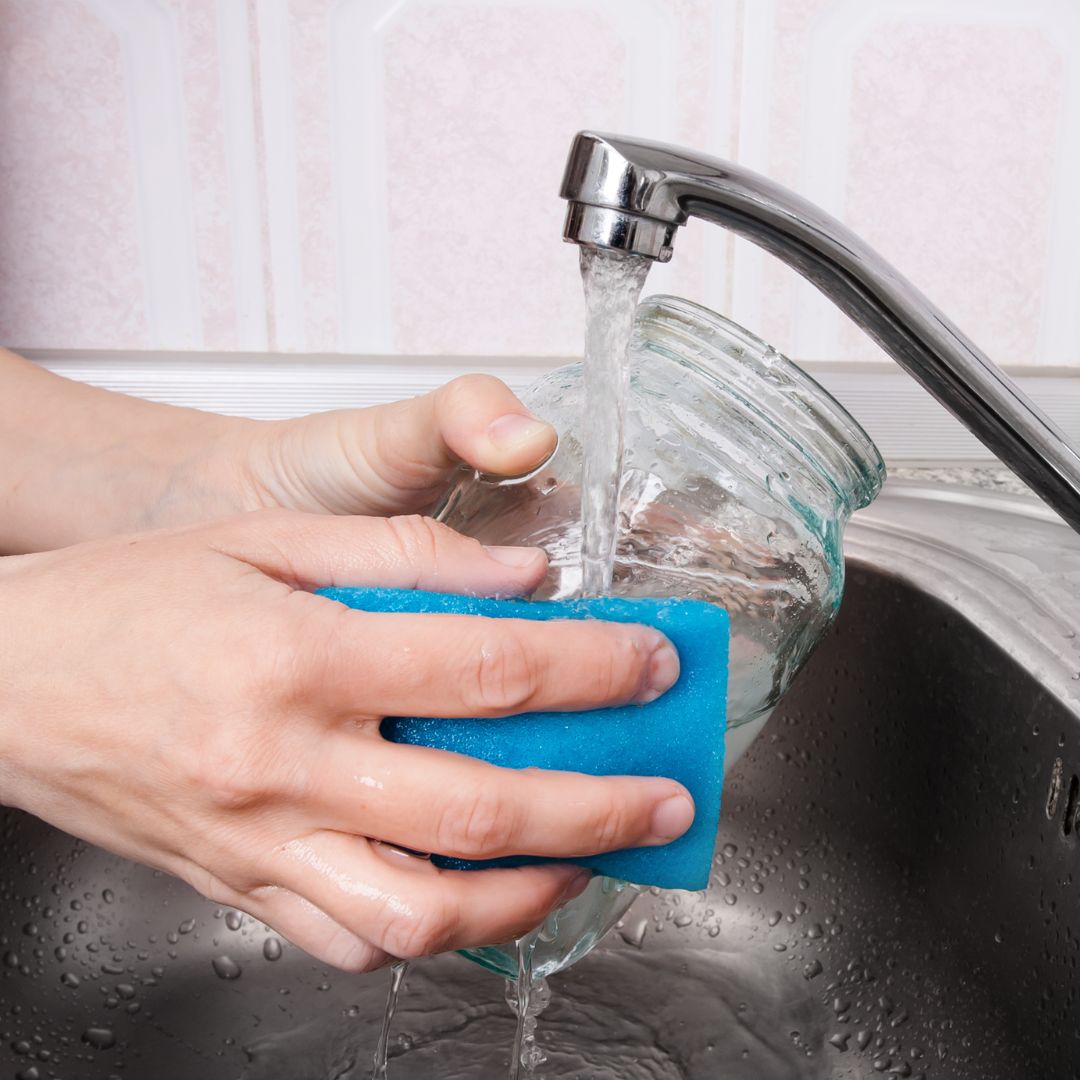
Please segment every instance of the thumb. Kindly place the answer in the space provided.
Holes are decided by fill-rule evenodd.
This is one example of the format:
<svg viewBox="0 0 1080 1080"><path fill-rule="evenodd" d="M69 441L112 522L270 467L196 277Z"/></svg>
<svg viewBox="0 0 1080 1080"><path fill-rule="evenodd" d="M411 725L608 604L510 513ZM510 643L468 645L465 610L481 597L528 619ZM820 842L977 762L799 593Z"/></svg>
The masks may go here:
<svg viewBox="0 0 1080 1080"><path fill-rule="evenodd" d="M310 589L331 586L359 586L435 590L484 596L517 596L534 590L546 574L547 557L540 548L485 546L429 518L414 515L388 518L331 516L279 510L249 513L216 527L213 545L216 550L297 588Z"/></svg>
<svg viewBox="0 0 1080 1080"><path fill-rule="evenodd" d="M543 463L556 450L557 434L551 425L532 415L505 384L493 376L469 375L454 380L430 394L403 405L412 405L417 413L413 421L427 421L451 455L481 471L500 476L517 476L531 471Z"/></svg>
<svg viewBox="0 0 1080 1080"><path fill-rule="evenodd" d="M352 474L362 482L364 512L387 513L422 507L441 492L453 468L463 462L482 472L498 476L521 476L540 466L554 451L558 437L553 427L532 415L503 382L488 375L461 376L432 392L407 400L356 411L331 414L322 422L336 424L336 444L347 448Z"/></svg>

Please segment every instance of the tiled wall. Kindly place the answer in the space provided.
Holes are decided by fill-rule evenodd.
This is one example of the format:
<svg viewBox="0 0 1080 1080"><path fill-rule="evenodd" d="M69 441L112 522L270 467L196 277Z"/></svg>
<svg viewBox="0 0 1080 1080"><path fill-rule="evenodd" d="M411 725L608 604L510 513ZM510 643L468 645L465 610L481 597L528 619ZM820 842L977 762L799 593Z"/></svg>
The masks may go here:
<svg viewBox="0 0 1080 1080"><path fill-rule="evenodd" d="M274 351L544 357L578 352L582 312L575 254L559 241L563 207L556 193L569 137L582 127L632 132L736 158L794 187L845 219L898 265L1002 364L1080 367L1080 4L1068 0L0 0L0 342L47 349ZM706 226L689 226L671 266L654 270L649 289L680 292L726 312L803 360L876 360L878 352L809 288L769 257Z"/></svg>

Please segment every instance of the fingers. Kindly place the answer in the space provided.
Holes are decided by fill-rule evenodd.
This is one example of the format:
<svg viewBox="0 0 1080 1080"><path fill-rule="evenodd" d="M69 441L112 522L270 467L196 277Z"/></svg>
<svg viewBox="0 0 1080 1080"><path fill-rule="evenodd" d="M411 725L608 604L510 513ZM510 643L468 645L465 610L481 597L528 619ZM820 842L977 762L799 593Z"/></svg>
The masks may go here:
<svg viewBox="0 0 1080 1080"><path fill-rule="evenodd" d="M513 940L539 924L560 900L584 889L589 879L588 871L557 865L466 872L441 870L427 862L343 833L323 831L285 845L272 856L266 869L268 876L313 905L351 933L392 956L408 959L440 952Z"/></svg>
<svg viewBox="0 0 1080 1080"><path fill-rule="evenodd" d="M441 614L372 614L313 598L326 604L325 619L312 621L298 665L318 688L323 704L347 714L444 717L502 716L540 710L570 711L654 700L678 681L679 657L666 637L652 627L587 620L536 621Z"/></svg>
<svg viewBox="0 0 1080 1080"><path fill-rule="evenodd" d="M347 832L359 832L409 849L470 859L483 859L519 854L566 858L625 848L665 844L683 834L693 822L694 805L686 789L674 781L662 778L602 777L534 769L520 770L501 768L461 755L416 746L398 745L340 729L326 736L320 748L321 765L312 771L319 776L302 809L321 825Z"/></svg>
<svg viewBox="0 0 1080 1080"><path fill-rule="evenodd" d="M538 548L486 547L428 518L417 516L385 518L328 516L281 511L266 511L235 518L215 531L218 549L290 584L307 589L326 586L360 586L436 590L486 596L516 596L533 590L542 580L547 568L546 554Z"/></svg>

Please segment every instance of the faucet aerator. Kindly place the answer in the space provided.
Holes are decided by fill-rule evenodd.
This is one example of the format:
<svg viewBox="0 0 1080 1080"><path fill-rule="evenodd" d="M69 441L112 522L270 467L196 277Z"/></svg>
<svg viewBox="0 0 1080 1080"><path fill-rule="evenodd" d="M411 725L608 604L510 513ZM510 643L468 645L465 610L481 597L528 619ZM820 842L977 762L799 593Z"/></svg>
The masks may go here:
<svg viewBox="0 0 1080 1080"><path fill-rule="evenodd" d="M674 236L678 226L670 223L620 210L577 202L569 202L563 235L565 241L583 246L618 251L627 255L644 257L663 263L672 259Z"/></svg>

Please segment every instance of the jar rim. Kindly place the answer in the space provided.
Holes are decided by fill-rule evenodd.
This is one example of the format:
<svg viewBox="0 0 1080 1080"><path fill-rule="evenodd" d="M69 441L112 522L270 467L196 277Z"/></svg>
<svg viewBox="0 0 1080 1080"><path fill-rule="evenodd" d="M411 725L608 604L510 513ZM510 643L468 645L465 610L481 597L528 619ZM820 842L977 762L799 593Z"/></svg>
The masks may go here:
<svg viewBox="0 0 1080 1080"><path fill-rule="evenodd" d="M832 486L851 511L867 506L876 497L885 478L885 465L874 442L850 412L813 377L754 333L696 302L662 293L644 298L638 305L635 321L650 343L662 344L651 331L659 331L662 336L675 336L694 347L692 357L680 352L679 362L713 380L737 373L752 376L755 390L752 407L792 449L801 455ZM791 429L792 397L813 420L814 454L808 454ZM775 393L761 392L773 388Z"/></svg>

